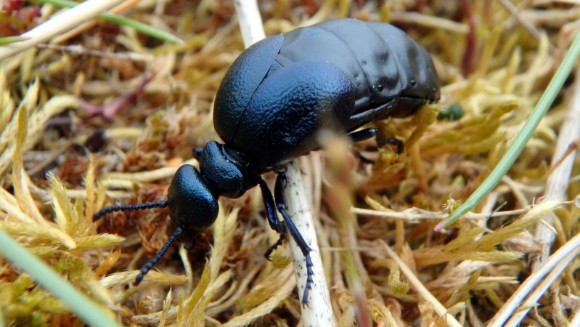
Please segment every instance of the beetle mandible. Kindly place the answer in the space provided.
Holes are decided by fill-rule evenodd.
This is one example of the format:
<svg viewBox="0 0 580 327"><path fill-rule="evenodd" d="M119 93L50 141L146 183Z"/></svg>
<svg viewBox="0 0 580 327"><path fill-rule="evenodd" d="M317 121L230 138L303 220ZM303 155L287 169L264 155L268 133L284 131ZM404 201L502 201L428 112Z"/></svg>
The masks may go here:
<svg viewBox="0 0 580 327"><path fill-rule="evenodd" d="M181 165L172 179L166 201L131 205L118 205L104 208L94 215L95 220L113 211L149 209L168 206L171 219L177 228L160 251L141 270L134 281L137 285L180 235L202 230L213 224L218 214L218 197L237 198L255 185L260 186L269 226L280 234L280 239L266 251L266 258L283 241L287 231L294 239L304 254L307 266L307 280L302 302L307 303L313 275L311 268L310 248L299 233L288 214L282 191L287 181L282 166L293 159L322 147L317 138L322 129L348 135L355 142L375 137L380 147L389 141L379 130L371 128L354 131L369 122L390 117L409 117L425 104L439 100L439 82L429 54L402 31L389 24L365 22L354 19L339 19L318 24L267 38L253 45L239 56L225 75L216 96L214 107L214 127L224 144L212 141L203 148L193 151L200 164L200 171L191 165ZM278 172L273 196L261 175L268 171ZM282 216L283 220L278 219L277 210Z"/></svg>

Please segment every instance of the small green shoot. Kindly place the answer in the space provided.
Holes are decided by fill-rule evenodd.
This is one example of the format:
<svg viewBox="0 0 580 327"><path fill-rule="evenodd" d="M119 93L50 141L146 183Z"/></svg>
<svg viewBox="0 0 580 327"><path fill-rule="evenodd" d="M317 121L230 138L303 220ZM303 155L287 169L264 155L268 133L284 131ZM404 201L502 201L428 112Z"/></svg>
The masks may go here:
<svg viewBox="0 0 580 327"><path fill-rule="evenodd" d="M185 42L177 37L167 32L158 29L146 24L121 16L108 13L103 13L98 16L106 21L120 25L130 27L142 33L166 42L183 44ZM45 3L54 5L60 7L71 8L79 4L77 2L66 0L32 0L32 2L39 3Z"/></svg>

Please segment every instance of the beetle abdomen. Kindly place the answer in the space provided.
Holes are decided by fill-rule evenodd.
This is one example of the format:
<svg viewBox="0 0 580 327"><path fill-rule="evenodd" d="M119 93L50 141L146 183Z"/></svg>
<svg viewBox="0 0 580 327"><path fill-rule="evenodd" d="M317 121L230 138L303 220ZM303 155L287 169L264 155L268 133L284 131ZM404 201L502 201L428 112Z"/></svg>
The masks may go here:
<svg viewBox="0 0 580 327"><path fill-rule="evenodd" d="M440 97L439 82L433 63L430 56L423 47L411 39L403 32L397 28L388 24L372 23L367 23L368 26L383 38L384 42L390 45L399 68L399 75L402 81L399 96L411 98L424 99L430 103L438 101Z"/></svg>
<svg viewBox="0 0 580 327"><path fill-rule="evenodd" d="M322 23L309 27L297 29L284 35L284 41L276 60L282 67L303 60L318 60L330 62L335 65L350 77L356 89L356 105L355 114L379 107L401 97L416 98L421 105L438 97L438 81L430 58L426 51L397 28L388 24L363 22L355 19L342 19ZM406 110L399 112L393 109L387 116L395 116L399 117L411 115L414 110Z"/></svg>

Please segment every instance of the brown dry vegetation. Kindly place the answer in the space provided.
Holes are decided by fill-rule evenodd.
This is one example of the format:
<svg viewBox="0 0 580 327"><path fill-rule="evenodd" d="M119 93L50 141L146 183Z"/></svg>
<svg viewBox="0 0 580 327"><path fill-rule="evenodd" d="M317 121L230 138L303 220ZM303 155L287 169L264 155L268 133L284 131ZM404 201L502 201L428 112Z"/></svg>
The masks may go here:
<svg viewBox="0 0 580 327"><path fill-rule="evenodd" d="M174 246L138 288L129 287L139 268L162 247L173 228L165 210L112 214L93 224L92 213L110 203L134 204L165 199L168 184L177 166L191 159L192 149L218 138L212 127L212 102L223 75L243 48L232 3L228 1L176 1L166 2L142 1L124 11L124 15L174 34L186 43L168 44L136 32L132 29L95 19L38 47L0 61L0 228L45 261L80 290L103 305L122 325L294 326L300 322L300 306L286 248L279 249L271 264L262 255L276 237L266 224L259 191L253 189L237 200L222 199L220 218L210 230L183 238L193 249ZM462 325L482 326L502 308L525 279L538 269L533 264L543 251L535 233L546 213L552 213L555 238L551 254L578 234L580 211L576 205L554 203L529 211L544 193L558 134L573 96L573 74L508 175L469 216L437 234L432 228L445 217L445 210L466 199L495 165L532 110L560 62L578 26L580 7L571 1L514 1L519 14L514 17L501 1L283 1L259 1L267 35L288 31L306 21L310 23L344 16L393 22L430 51L442 82L442 100L410 119L376 122L387 134L405 140L406 152L399 156L391 148L377 149L373 141L352 146L372 164L360 159L338 141L322 151L300 159L313 207L324 266L335 313L340 326L365 325L381 326L444 325L432 301L408 281L401 262ZM0 314L8 326L82 326L82 322L59 301L10 263L0 257ZM527 325L566 326L580 308L577 269L580 261L575 257L522 321ZM571 178L566 185L565 200L574 200L580 193L580 161L576 158ZM437 112L451 105L461 106L466 114L458 121L436 120ZM55 13L54 7L44 6L44 17ZM389 254L390 245L401 261Z"/></svg>

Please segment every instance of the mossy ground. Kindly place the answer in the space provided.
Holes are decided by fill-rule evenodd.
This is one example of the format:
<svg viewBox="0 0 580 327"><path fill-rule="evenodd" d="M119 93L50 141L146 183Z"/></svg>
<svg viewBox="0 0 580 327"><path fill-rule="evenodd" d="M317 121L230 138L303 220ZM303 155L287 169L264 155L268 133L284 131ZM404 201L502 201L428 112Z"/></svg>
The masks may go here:
<svg viewBox="0 0 580 327"><path fill-rule="evenodd" d="M300 322L300 305L285 248L277 251L271 264L261 255L275 238L265 222L259 191L252 190L236 200L222 199L220 216L212 229L184 238L193 248L174 247L138 288L129 287L139 268L163 246L172 229L166 210L112 214L94 224L93 212L111 203L131 204L163 200L174 169L192 158L192 149L218 138L212 126L211 105L222 77L243 48L231 1L142 1L125 10L124 15L175 35L186 43L169 44L118 25L96 19L42 45L0 61L0 228L50 265L85 294L102 304L124 325L293 326ZM285 32L301 24L342 17L388 21L400 27L431 52L443 86L441 103L423 108L413 119L377 121L376 126L405 141L406 152L398 156L392 148L377 149L372 140L348 147L338 139L325 150L300 159L312 201L320 245L335 313L340 326L353 326L356 312L373 320L373 325L446 325L435 313L435 305L415 289L385 248L388 243L430 292L464 325L482 326L500 310L525 278L534 273L533 262L542 250L534 233L548 211L554 216L554 251L578 234L580 211L574 204L529 210L544 194L557 138L572 100L576 75L572 76L508 175L473 213L440 233L432 231L448 211L467 198L493 168L530 113L559 64L577 26L580 8L564 1L513 1L519 14L514 17L502 1L420 1L355 2L329 1L260 1L266 34ZM0 313L6 325L82 326L82 322L59 301L7 261L0 258ZM576 257L523 320L526 325L565 325L578 310L578 261ZM564 199L573 200L580 192L580 162L576 159ZM464 110L459 120L435 119L440 111L450 106ZM40 18L30 9L20 9L30 21L51 16L57 9L45 4ZM8 27L2 33L23 29L8 17L0 16Z"/></svg>

